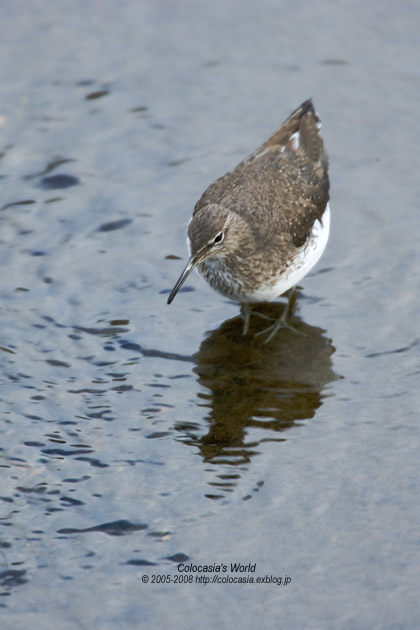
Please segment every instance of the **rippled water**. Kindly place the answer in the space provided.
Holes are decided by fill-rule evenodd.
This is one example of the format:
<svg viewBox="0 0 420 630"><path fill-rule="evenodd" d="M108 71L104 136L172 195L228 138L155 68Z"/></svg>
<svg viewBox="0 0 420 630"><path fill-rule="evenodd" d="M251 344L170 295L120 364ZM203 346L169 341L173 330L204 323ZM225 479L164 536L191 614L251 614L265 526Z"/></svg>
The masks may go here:
<svg viewBox="0 0 420 630"><path fill-rule="evenodd" d="M58 3L44 2L6 3L0 33L2 99L0 111L1 403L0 615L4 629L49 628L230 627L233 618L245 629L261 622L265 628L418 628L419 540L419 335L418 194L415 168L420 165L419 134L418 6L414 3L309 3L193 2ZM171 307L165 301L186 259L185 230L195 202L208 184L252 151L309 95L320 111L331 167L333 224L329 245L319 265L302 283L291 320L300 335L284 329L266 346L259 337L243 337L237 306L212 292L197 276L191 277ZM195 580L207 575L184 567L221 564L227 567L211 585ZM282 304L260 306L265 315L279 315ZM231 583L238 576L265 578L261 583ZM252 319L253 333L265 327L263 319ZM236 573L230 563L256 566Z"/></svg>

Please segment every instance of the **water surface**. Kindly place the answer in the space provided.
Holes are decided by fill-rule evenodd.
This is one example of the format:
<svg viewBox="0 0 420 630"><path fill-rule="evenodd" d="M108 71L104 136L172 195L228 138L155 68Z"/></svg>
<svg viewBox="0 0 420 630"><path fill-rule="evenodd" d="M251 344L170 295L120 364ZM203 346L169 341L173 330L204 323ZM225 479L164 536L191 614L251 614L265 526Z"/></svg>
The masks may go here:
<svg viewBox="0 0 420 630"><path fill-rule="evenodd" d="M418 600L419 566L419 323L418 206L419 127L418 8L415 2L351 3L221 2L104 2L93 7L80 2L7 3L0 28L1 80L1 383L1 614L4 628L122 628L155 627L228 628L234 617L243 628L315 628L416 628L420 623ZM311 96L321 115L331 168L333 222L330 242L320 263L302 283L291 321L301 335L283 329L268 346L258 337L242 337L237 306L217 295L194 275L170 307L165 302L186 258L185 232L194 204L211 180L225 173L266 139L298 104ZM283 578L283 582L201 584L195 581L152 583L153 576L180 576L179 565L216 565L236 563L257 565L246 577ZM281 313L281 303L262 307L269 316ZM265 324L256 317L253 332Z"/></svg>

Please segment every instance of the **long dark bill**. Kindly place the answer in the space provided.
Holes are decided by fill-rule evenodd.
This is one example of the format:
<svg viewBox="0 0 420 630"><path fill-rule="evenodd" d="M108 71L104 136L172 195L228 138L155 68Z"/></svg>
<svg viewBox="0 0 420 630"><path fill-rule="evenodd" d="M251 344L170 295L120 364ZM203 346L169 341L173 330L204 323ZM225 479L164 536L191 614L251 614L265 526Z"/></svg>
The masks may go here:
<svg viewBox="0 0 420 630"><path fill-rule="evenodd" d="M166 303L171 304L177 293L188 277L193 270L200 261L200 259L192 255L188 261L188 262L171 292Z"/></svg>

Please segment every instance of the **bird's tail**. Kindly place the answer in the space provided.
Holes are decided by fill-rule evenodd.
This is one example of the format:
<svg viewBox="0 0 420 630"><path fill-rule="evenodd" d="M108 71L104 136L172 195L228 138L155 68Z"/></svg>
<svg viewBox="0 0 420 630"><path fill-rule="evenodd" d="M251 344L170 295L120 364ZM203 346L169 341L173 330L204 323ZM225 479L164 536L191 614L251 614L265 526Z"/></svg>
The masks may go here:
<svg viewBox="0 0 420 630"><path fill-rule="evenodd" d="M319 117L315 111L311 98L301 104L285 121L278 131L275 132L264 144L261 148L265 149L276 146L281 146L286 147L304 154L310 160L315 163L319 162L325 169L328 164L328 160L326 152L320 132L321 125Z"/></svg>

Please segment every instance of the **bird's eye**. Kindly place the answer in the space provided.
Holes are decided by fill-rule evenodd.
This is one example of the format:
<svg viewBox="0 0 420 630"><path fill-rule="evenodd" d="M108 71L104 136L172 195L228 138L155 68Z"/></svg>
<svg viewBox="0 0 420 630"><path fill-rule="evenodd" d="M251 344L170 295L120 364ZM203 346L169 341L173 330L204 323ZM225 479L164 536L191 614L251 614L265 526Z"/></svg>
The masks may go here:
<svg viewBox="0 0 420 630"><path fill-rule="evenodd" d="M223 232L219 232L215 237L213 241L213 244L220 244L224 239L224 234Z"/></svg>

